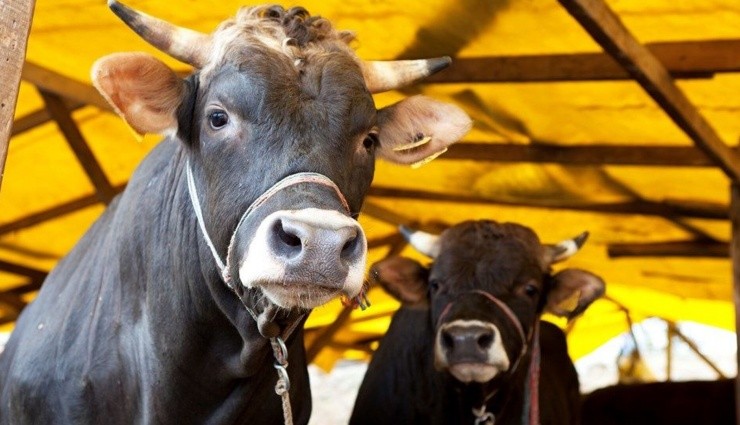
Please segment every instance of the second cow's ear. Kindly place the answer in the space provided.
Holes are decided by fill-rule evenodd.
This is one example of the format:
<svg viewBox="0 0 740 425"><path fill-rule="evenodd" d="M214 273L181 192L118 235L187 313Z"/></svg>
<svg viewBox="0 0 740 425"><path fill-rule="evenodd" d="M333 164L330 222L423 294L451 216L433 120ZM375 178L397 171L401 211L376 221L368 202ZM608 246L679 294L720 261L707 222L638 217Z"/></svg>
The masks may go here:
<svg viewBox="0 0 740 425"><path fill-rule="evenodd" d="M549 312L556 315L566 317L570 320L581 314L594 301L605 293L605 283L600 277L586 271L578 269L565 269L555 274L552 278L553 285L548 294L545 309Z"/></svg>
<svg viewBox="0 0 740 425"><path fill-rule="evenodd" d="M380 284L388 293L401 302L406 305L420 306L428 304L427 293L427 289L428 269L416 261L405 257L390 257L373 264L370 270L370 276L373 282Z"/></svg>
<svg viewBox="0 0 740 425"><path fill-rule="evenodd" d="M471 128L472 122L466 113L456 106L444 103L422 96L413 96L380 110L378 115L379 137L379 145L378 156L391 162L416 166L421 165L435 158L446 151L448 146L462 138Z"/></svg>
<svg viewBox="0 0 740 425"><path fill-rule="evenodd" d="M93 66L92 75L93 84L113 107L138 134L152 133L162 133L177 129L176 111L185 93L185 83L165 64L149 54L143 53L117 53L99 59Z"/></svg>

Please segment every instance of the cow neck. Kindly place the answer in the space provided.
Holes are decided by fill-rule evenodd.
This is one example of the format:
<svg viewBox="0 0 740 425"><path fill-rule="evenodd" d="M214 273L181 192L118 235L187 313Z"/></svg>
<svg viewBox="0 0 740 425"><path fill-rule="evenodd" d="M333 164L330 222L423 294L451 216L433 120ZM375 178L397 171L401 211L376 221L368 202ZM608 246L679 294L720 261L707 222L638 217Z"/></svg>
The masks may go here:
<svg viewBox="0 0 740 425"><path fill-rule="evenodd" d="M540 425L539 402L539 391L540 361L541 355L539 337L540 319L535 320L529 340L532 350L530 359L529 368L525 376L525 381L520 423L522 425ZM500 408L498 412L491 412L488 403L492 401L499 392L500 386L506 383L511 384L511 380L515 379L515 369L518 365L518 362L507 374L504 382L489 393L484 395L479 408L472 408L475 425L495 425L497 419L501 416L514 393L512 390L517 390L513 384L510 390L504 392L504 398L500 400L499 404Z"/></svg>
<svg viewBox="0 0 740 425"><path fill-rule="evenodd" d="M289 397L290 383L287 371L288 363L288 351L284 342L292 333L301 322L304 314L300 314L285 327L281 333L278 326L265 326L259 319L253 308L248 305L243 298L238 295L233 280L229 271L230 267L229 260L237 232L248 216L278 192L288 187L302 183L310 183L323 185L334 189L346 211L350 212L349 206L341 191L331 179L319 173L307 172L301 172L290 175L277 182L253 201L242 215L232 234L227 250L227 260L225 264L222 260L212 241L206 227L189 160L186 164L187 185L190 199L202 234L212 254L220 273L220 277L224 282L235 294L257 325L259 331L262 336L269 339L275 361L274 365L278 378L275 388L275 393L281 397L284 421L285 425L293 425L292 410ZM265 330L278 328L276 335Z"/></svg>

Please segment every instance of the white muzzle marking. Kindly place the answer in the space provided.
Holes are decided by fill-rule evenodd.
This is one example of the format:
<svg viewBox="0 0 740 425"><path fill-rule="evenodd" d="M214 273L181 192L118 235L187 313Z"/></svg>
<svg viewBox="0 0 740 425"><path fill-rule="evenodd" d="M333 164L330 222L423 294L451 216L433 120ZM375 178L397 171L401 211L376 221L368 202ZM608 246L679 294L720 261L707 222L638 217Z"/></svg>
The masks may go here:
<svg viewBox="0 0 740 425"><path fill-rule="evenodd" d="M317 281L295 282L288 281L296 278L287 271L285 261L274 255L273 251L268 245L276 216L289 216L304 223L332 231L355 225L360 233L362 232L356 221L337 211L312 208L277 211L267 216L258 227L245 255L239 263L239 279L246 288L260 288L263 292L274 304L286 308L296 307L313 308L325 303L341 293L349 297L358 295L363 285L365 265L367 254L367 242L361 233L358 237L362 238L361 254L357 259L347 264L348 270L345 279L333 294L328 291L312 292L310 286ZM326 269L326 265L313 263L304 265L306 280L322 275L321 270ZM297 284L297 288L291 288L291 284Z"/></svg>
<svg viewBox="0 0 740 425"><path fill-rule="evenodd" d="M435 367L439 370L448 370L455 378L464 383L475 382L481 383L488 382L499 374L508 370L511 363L502 341L501 334L497 326L489 322L485 322L477 320L457 320L443 324L437 331L435 342ZM442 344L442 334L445 329L453 326L459 328L473 327L478 328L482 327L490 329L493 334L493 342L488 349L485 362L464 362L451 364L448 359Z"/></svg>

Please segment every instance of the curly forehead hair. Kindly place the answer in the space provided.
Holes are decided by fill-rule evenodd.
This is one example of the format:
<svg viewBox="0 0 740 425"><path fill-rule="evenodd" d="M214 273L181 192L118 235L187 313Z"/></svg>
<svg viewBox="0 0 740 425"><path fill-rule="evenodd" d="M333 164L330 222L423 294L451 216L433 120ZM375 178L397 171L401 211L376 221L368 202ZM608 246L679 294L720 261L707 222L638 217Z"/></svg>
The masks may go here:
<svg viewBox="0 0 740 425"><path fill-rule="evenodd" d="M316 43L336 41L340 41L346 44L354 40L355 36L352 31L336 31L328 20L319 16L312 16L304 7L294 7L287 10L278 5L266 5L268 6L244 7L240 8L234 19L230 19L222 23L216 32L220 32L235 27L246 33L254 32L256 36L270 36L278 40L286 38L291 40L288 44L303 48Z"/></svg>

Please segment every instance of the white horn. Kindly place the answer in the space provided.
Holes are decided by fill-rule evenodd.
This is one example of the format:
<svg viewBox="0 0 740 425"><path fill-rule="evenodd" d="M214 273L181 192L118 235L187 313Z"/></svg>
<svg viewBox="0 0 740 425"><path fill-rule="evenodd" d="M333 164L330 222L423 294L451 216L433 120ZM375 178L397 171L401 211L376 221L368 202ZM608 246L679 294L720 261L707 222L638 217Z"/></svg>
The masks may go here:
<svg viewBox="0 0 740 425"><path fill-rule="evenodd" d="M556 263L567 259L579 251L590 234L586 231L585 231L574 238L562 241L555 245L547 245L545 253L546 260L548 264Z"/></svg>
<svg viewBox="0 0 740 425"><path fill-rule="evenodd" d="M436 258L440 251L440 236L424 232L411 229L402 225L399 228L400 232L411 246L419 252L431 258Z"/></svg>
<svg viewBox="0 0 740 425"><path fill-rule="evenodd" d="M201 69L207 62L211 48L211 40L210 36L190 29L179 27L165 21L135 10L114 0L108 0L108 6L117 16L147 42L163 52L179 60Z"/></svg>
<svg viewBox="0 0 740 425"><path fill-rule="evenodd" d="M451 58L447 56L438 58L414 60L382 61L367 61L362 63L363 67L363 74L368 90L372 93L379 93L404 87L431 75L448 66L451 62Z"/></svg>

